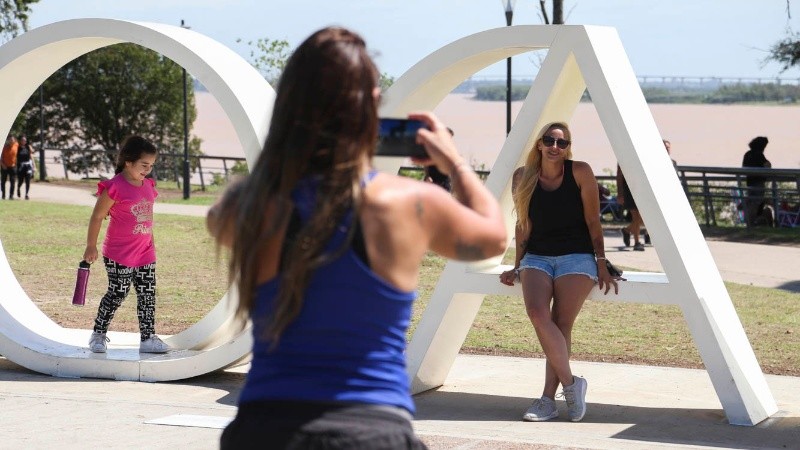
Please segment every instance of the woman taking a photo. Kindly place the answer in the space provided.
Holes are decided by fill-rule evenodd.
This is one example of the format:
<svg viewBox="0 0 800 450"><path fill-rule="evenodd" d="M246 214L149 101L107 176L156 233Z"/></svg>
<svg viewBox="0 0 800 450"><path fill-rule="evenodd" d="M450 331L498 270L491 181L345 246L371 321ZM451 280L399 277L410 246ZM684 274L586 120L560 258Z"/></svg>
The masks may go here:
<svg viewBox="0 0 800 450"><path fill-rule="evenodd" d="M551 123L540 131L524 166L515 171L512 182L514 208L517 215L515 268L500 274L500 282L512 286L517 278L521 281L525 306L547 360L543 393L523 415L525 421L543 421L558 417L559 413L554 400L557 389L561 383L570 421L580 421L585 413L586 379L573 375L570 365L571 331L581 307L596 283L607 293L611 287L617 292L617 283L606 268L603 233L600 223L598 186L591 167L583 161L572 161L571 134L566 123Z"/></svg>
<svg viewBox="0 0 800 450"><path fill-rule="evenodd" d="M416 296L420 265L429 249L445 257L468 261L485 259L505 252L506 234L498 203L460 156L445 125L428 112L409 116L424 121L428 129L419 130L416 141L424 146L430 158L416 162L435 166L451 178L458 200L436 185L377 171L372 166L378 134L379 73L368 54L364 41L357 34L341 28L325 28L313 34L291 55L280 80L267 141L250 174L229 188L209 213L207 224L219 245L230 247L229 276L238 285L238 317L253 320L253 358L236 417L221 437L221 448L316 448L425 448L413 433L410 420L414 411L404 353L412 303Z"/></svg>

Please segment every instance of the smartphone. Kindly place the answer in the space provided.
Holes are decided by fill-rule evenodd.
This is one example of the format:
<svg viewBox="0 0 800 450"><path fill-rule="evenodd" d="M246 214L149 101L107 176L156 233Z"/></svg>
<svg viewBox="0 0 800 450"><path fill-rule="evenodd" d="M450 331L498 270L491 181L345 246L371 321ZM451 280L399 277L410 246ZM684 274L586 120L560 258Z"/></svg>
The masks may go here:
<svg viewBox="0 0 800 450"><path fill-rule="evenodd" d="M428 156L423 145L416 144L416 136L418 129L426 127L425 123L419 120L394 118L381 118L379 125L379 137L376 155L381 156L394 156L420 158L427 158Z"/></svg>

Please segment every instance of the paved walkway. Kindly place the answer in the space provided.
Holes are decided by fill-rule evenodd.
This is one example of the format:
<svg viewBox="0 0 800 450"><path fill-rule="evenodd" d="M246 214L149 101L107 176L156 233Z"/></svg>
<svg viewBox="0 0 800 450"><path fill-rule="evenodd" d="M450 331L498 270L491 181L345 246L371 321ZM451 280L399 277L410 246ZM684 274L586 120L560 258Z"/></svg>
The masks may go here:
<svg viewBox="0 0 800 450"><path fill-rule="evenodd" d="M732 448L795 449L800 441L800 378L767 376L769 386L778 403L779 413L755 427L728 426L706 372L698 370L582 362L574 362L574 371L588 378L588 413L580 424L561 419L540 423L523 422L519 419L538 390L545 361L538 359L466 355L459 355L443 388L415 396L418 411L414 425L417 432L431 449L492 449L591 448L595 449ZM73 449L96 448L131 449L215 449L224 425L235 415L235 404L248 367L238 367L179 382L147 383L84 379L60 379L33 373L0 358L0 417L3 433L0 449ZM563 416L566 405L558 401Z"/></svg>
<svg viewBox="0 0 800 450"><path fill-rule="evenodd" d="M587 377L589 410L583 422L573 424L563 419L540 423L529 423L518 420L533 396L538 395L545 363L542 359L459 355L443 387L414 397L418 407L414 427L431 449L526 449L555 448L640 449L667 448L800 448L800 377L767 376L767 382L778 404L779 412L755 427L729 426L706 371L699 370L584 362L574 362L574 372ZM59 379L34 373L0 358L0 422L4 431L0 448L110 448L133 449L216 448L222 426L235 414L235 403L248 366L242 366L183 381L157 384L85 379ZM709 241L709 245L725 280L786 289L796 287L800 276L787 261L799 261L800 249ZM609 231L607 243L609 257L619 265L650 271L661 269L653 247L639 253L622 249L621 239ZM32 189L33 200L93 205L95 199L84 191L37 184ZM204 215L205 207L159 204L155 212Z"/></svg>

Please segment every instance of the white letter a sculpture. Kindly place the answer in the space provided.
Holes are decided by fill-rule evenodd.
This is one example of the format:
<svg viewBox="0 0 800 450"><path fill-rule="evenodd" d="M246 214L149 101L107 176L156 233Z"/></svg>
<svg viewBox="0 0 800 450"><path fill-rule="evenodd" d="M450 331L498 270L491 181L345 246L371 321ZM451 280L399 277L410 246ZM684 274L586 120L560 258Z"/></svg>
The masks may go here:
<svg viewBox="0 0 800 450"><path fill-rule="evenodd" d="M550 49L486 183L505 209L507 230L514 235L510 181L514 168L521 166L537 131L548 122L569 120L586 88L590 93L609 140L634 195L664 269L665 274L645 273L629 275L629 281L621 283L619 295L604 297L595 289L590 298L680 305L730 424L754 425L778 411L776 405L692 211L681 188L638 83L614 28L582 26L519 26L494 29L466 37L436 51L411 68L390 88L382 115L402 116L413 110L432 109L463 80L491 64L526 51ZM408 349L409 369L415 393L442 385L486 294L521 295L521 288L501 285L497 276L503 268L496 259L474 264L448 262ZM381 169L397 171L399 160L382 160Z"/></svg>

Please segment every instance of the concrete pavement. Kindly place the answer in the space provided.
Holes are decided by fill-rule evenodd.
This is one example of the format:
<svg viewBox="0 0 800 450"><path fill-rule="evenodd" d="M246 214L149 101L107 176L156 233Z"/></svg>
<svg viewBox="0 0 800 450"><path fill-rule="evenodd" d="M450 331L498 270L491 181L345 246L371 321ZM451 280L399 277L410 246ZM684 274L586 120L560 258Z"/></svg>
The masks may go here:
<svg viewBox="0 0 800 450"><path fill-rule="evenodd" d="M574 372L588 378L588 411L583 421L575 424L562 418L542 423L522 422L520 417L538 391L545 362L539 359L467 355L459 355L444 387L415 396L418 411L413 427L431 449L522 449L559 448L632 449L677 448L748 448L781 449L797 448L800 441L800 378L767 376L768 383L778 403L779 413L753 428L728 425L706 372L699 370L583 362L574 362ZM238 367L179 382L148 383L84 379L60 379L33 373L0 358L0 426L4 431L0 449L74 449L97 448L130 449L216 449L222 427L235 415L235 404L248 366ZM557 401L563 417L566 405Z"/></svg>
<svg viewBox="0 0 800 450"><path fill-rule="evenodd" d="M542 359L465 355L459 355L443 387L415 396L418 409L414 427L431 449L526 449L551 448L645 449L660 448L800 448L800 377L766 376L780 412L755 427L729 426L706 371L700 370L574 361L573 371L589 380L587 416L578 424L562 419L541 423L521 422L520 417L540 388L545 363ZM0 426L4 430L0 448L176 448L216 449L221 428L235 413L235 403L248 366L242 366L179 382L153 384L85 379L59 379L34 373L0 358ZM800 261L800 249L710 241L709 246L725 280L793 290L800 278L796 266L785 261ZM644 253L623 249L620 237L610 230L607 236L607 254L615 264L647 271L661 270L655 250L649 246ZM31 188L32 200L94 205L94 198L82 190L72 190L38 183ZM204 206L180 210L162 202L162 213L203 215ZM740 264L744 254L749 264ZM558 405L565 416L565 404Z"/></svg>

